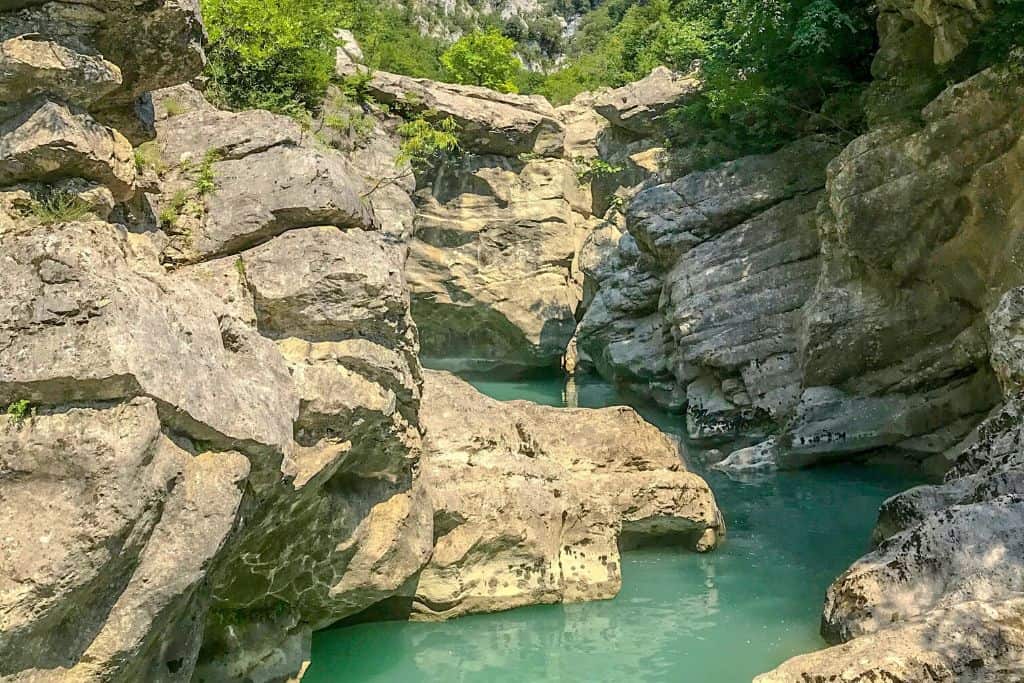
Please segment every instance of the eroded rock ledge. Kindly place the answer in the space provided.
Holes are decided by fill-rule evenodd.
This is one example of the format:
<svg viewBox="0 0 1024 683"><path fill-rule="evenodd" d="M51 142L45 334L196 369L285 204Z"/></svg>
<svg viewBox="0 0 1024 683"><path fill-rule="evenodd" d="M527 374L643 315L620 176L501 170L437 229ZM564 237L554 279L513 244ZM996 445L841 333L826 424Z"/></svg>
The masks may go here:
<svg viewBox="0 0 1024 683"><path fill-rule="evenodd" d="M435 619L533 604L612 598L621 586L619 547L649 542L679 543L701 552L713 549L725 534L724 525L709 487L699 476L686 471L678 445L627 407L598 410L549 408L526 402L502 403L486 397L450 374L425 370L422 421L427 433L420 481L433 501L436 542L434 552L419 578L412 609L414 618Z"/></svg>

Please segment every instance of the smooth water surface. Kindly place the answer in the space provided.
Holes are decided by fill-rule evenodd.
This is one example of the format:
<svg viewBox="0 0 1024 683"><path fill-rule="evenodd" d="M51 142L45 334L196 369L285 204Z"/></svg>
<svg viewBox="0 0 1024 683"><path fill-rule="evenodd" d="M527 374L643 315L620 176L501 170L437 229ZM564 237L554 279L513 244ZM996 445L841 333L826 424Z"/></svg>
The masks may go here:
<svg viewBox="0 0 1024 683"><path fill-rule="evenodd" d="M419 682L598 681L606 682L741 683L799 653L823 647L817 630L823 598L828 584L865 550L878 507L885 498L917 483L906 473L853 466L840 466L766 476L740 483L690 462L711 483L728 523L728 537L721 549L706 555L670 550L639 550L623 556L623 590L616 600L595 603L532 607L497 614L472 616L440 624L389 622L326 630L314 635L312 665L303 683ZM565 392L563 380L551 378L516 382L473 380L478 389L500 400L525 399L551 405L598 407L627 402L608 384L591 379ZM646 417L666 431L680 434L681 418L641 407Z"/></svg>

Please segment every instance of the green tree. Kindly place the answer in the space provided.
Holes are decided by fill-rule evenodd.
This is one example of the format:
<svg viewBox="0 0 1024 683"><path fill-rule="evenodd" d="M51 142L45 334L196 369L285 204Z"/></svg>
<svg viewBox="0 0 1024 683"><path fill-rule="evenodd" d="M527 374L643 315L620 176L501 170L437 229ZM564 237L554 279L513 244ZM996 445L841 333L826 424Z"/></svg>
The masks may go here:
<svg viewBox="0 0 1024 683"><path fill-rule="evenodd" d="M333 73L334 30L341 24L341 6L334 0L200 0L209 37L207 74L210 80L209 95L223 105L235 108L263 108L292 114L318 106Z"/></svg>
<svg viewBox="0 0 1024 683"><path fill-rule="evenodd" d="M481 86L508 93L518 92L517 80L523 68L521 63L514 53L516 45L513 40L505 37L496 28L483 31L475 31L464 36L441 55L441 62L448 76L458 83Z"/></svg>
<svg viewBox="0 0 1024 683"><path fill-rule="evenodd" d="M682 141L710 140L737 153L768 151L796 137L817 131L853 136L864 126L859 94L870 78L870 64L877 45L871 5L857 0L673 0L673 10L703 24L708 51L703 63L704 94L677 112Z"/></svg>

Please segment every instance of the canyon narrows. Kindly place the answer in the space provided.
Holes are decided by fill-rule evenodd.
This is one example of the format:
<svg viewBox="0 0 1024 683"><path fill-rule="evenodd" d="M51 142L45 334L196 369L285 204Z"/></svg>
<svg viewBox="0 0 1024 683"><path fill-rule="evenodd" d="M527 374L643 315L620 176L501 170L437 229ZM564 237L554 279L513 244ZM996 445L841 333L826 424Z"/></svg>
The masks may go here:
<svg viewBox="0 0 1024 683"><path fill-rule="evenodd" d="M13 1L0 4L0 408L0 680L16 681L289 681L308 667L313 632L337 624L397 618L430 621L524 606L610 599L622 589L622 550L651 543L709 553L726 539L726 522L707 480L687 468L680 443L627 407L561 408L493 400L439 367L494 376L599 375L635 400L655 402L719 477L786 477L785 471L837 463L865 467L892 460L938 482L885 500L867 553L829 587L820 630L831 648L793 658L757 681L1010 681L1024 678L1024 483L1021 438L1024 379L1024 73L1020 53L973 70L970 45L996 11L990 3L882 1L878 5L878 48L866 97L867 133L847 138L813 132L768 151L711 164L668 130L675 110L701 96L703 75L657 67L639 82L582 95L558 108L543 98L371 70L352 35L340 31L333 82L313 119L217 108L203 92L206 34L196 0ZM430 165L403 157L403 130L416 121L448 124L458 148Z"/></svg>

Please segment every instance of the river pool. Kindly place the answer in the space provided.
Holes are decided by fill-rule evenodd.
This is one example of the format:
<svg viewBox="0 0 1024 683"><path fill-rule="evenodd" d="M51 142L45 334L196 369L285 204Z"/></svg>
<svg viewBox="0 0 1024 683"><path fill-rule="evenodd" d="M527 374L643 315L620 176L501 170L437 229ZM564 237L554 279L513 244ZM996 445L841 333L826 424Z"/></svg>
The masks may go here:
<svg viewBox="0 0 1024 683"><path fill-rule="evenodd" d="M632 551L622 557L623 590L615 600L594 603L532 607L496 614L471 616L445 623L384 622L324 630L314 635L312 664L303 683L424 682L450 683L558 681L605 682L741 683L799 653L823 647L817 628L823 599L828 584L866 549L878 506L886 498L919 482L908 471L847 465L778 474L737 481L692 462L690 466L707 478L727 519L728 535L720 550L704 555L668 549ZM567 398L563 379L547 378L518 381L470 380L483 392L501 400L524 399L563 407ZM601 380L585 380L568 393L568 401L581 406L598 407L631 402ZM681 418L639 405L646 418L668 432L680 433Z"/></svg>

